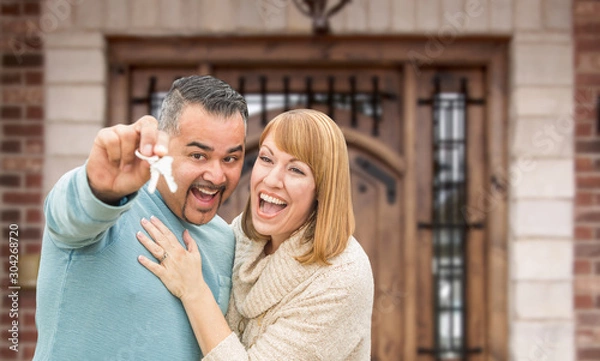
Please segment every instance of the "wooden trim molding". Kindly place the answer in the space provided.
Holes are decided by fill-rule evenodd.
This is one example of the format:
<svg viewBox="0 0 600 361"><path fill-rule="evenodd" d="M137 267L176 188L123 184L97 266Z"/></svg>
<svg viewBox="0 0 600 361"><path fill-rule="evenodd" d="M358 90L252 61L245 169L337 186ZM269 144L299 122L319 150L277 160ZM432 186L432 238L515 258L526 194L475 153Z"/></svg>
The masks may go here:
<svg viewBox="0 0 600 361"><path fill-rule="evenodd" d="M208 63L217 66L237 64L266 63L312 65L321 61L331 65L340 64L370 64L375 63L392 67L407 62L417 69L423 66L446 64L462 65L487 64L500 46L506 46L509 39L503 37L491 38L465 37L444 43L430 38L391 36L379 35L375 36L325 36L321 37L303 36L232 36L225 38L219 36L211 37L161 37L151 38L129 37L108 37L108 55L110 63L134 63L138 65L163 65L172 66Z"/></svg>

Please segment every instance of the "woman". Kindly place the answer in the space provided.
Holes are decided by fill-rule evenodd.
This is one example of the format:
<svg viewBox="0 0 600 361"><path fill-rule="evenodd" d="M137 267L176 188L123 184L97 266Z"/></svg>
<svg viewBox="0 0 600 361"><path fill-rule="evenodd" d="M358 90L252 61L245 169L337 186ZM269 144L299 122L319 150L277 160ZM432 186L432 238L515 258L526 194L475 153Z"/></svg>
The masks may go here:
<svg viewBox="0 0 600 361"><path fill-rule="evenodd" d="M232 296L225 319L202 277L201 259L196 245L186 230L183 235L187 250L181 246L174 235L156 218L141 223L154 242L139 231L138 239L161 263L156 263L140 255L140 262L160 279L172 293L182 301L199 344L207 360L370 360L370 336L374 286L370 263L364 251L352 235L355 223L352 207L348 153L343 133L327 115L314 110L300 109L283 113L272 120L264 130L259 143L259 154L251 174L250 195L245 211L231 223L237 242L234 262Z"/></svg>

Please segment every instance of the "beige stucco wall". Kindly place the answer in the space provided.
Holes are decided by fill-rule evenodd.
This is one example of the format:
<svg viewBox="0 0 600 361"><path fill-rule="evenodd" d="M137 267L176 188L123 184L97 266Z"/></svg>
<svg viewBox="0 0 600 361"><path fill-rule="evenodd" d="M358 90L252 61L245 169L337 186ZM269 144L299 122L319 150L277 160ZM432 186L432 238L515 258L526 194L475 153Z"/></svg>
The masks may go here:
<svg viewBox="0 0 600 361"><path fill-rule="evenodd" d="M451 33L461 35L502 35L512 37L510 49L509 148L510 159L509 256L510 360L575 360L574 345L572 273L572 258L574 177L573 172L573 55L571 0L354 0L331 21L333 33L400 34L435 37ZM46 0L39 30L45 41L46 51L46 137L46 153L44 189L48 191L61 174L84 161L96 133L106 122L107 80L105 34L163 35L184 34L310 34L310 22L287 0Z"/></svg>

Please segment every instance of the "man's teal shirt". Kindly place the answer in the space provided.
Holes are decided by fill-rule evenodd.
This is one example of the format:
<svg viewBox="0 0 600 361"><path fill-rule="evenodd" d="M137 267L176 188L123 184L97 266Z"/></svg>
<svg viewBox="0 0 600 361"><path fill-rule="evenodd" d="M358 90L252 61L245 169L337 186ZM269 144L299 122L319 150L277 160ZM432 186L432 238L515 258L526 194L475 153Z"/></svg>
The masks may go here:
<svg viewBox="0 0 600 361"><path fill-rule="evenodd" d="M88 183L84 166L64 175L49 194L45 203L46 226L44 232L37 291L36 324L39 332L34 361L84 361L161 360L198 361L202 355L181 302L169 292L160 280L138 262L137 257L141 254L155 260L136 239L136 232L143 231L140 223L141 219L156 216L175 234L183 245L182 235L187 228L199 247L202 256L204 278L224 314L228 308L234 252L234 236L227 223L218 216L205 225L195 226L180 219L169 210L158 192L149 195L145 186L119 206L110 206L98 200L92 193Z"/></svg>

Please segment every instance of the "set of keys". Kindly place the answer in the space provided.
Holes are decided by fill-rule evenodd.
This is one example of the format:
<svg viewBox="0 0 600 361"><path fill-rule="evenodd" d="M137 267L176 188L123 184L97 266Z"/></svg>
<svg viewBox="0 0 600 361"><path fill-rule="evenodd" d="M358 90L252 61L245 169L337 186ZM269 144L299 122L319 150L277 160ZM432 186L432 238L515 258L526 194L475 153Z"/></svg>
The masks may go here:
<svg viewBox="0 0 600 361"><path fill-rule="evenodd" d="M150 168L151 176L148 186L148 190L150 193L154 193L160 176L162 174L164 178L170 191L173 193L177 190L177 186L172 175L172 168L173 158L170 156L166 156L160 157L156 155L150 157L142 155L138 150L135 150L135 155L139 158L146 161L150 164Z"/></svg>

